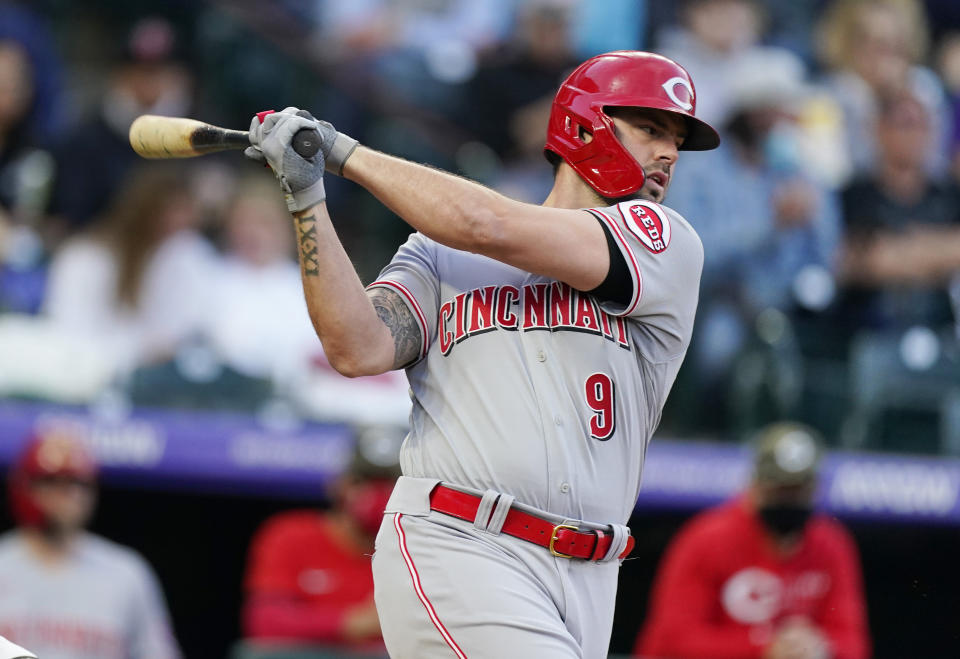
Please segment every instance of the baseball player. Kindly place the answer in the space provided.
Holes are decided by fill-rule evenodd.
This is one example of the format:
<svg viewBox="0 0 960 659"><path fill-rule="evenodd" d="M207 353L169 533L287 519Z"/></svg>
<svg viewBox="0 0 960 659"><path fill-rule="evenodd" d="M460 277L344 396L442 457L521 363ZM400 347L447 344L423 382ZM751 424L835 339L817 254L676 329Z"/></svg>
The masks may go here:
<svg viewBox="0 0 960 659"><path fill-rule="evenodd" d="M16 643L25 645L45 659L177 659L181 655L172 634L163 597L151 567L137 553L83 530L95 506L97 467L82 443L68 433L44 432L31 439L10 470L8 481L11 509L19 528L0 536L0 633ZM0 659L5 659L4 646L0 643Z"/></svg>
<svg viewBox="0 0 960 659"><path fill-rule="evenodd" d="M646 448L689 343L704 252L695 232L685 219L662 205L680 150L705 150L718 146L717 132L695 117L694 82L674 61L648 52L618 51L587 60L564 81L555 98L547 130L546 155L556 168L554 188L541 206L520 203L463 178L373 151L295 107L252 119L248 157L269 163L280 181L295 222L305 294L312 319L331 364L350 377L404 367L412 389L411 429L400 452L402 471L377 538L373 565L376 601L386 646L393 657L605 657L611 630L619 564L634 544L626 523L635 502ZM324 203L323 169L359 183L417 230L365 291L336 236ZM305 160L291 147L295 134L304 127L319 132L320 154Z"/></svg>

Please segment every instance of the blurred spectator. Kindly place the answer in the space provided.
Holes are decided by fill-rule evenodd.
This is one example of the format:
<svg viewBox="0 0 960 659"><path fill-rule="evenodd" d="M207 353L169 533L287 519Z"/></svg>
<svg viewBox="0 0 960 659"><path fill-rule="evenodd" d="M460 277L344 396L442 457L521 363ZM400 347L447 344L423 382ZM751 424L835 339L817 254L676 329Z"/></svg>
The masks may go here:
<svg viewBox="0 0 960 659"><path fill-rule="evenodd" d="M200 219L184 165L148 164L133 172L105 215L81 235L64 245L52 260L44 309L52 321L71 332L110 345L121 372L142 363L162 360L172 355L182 341L198 332L208 299L207 289L216 252L197 230Z"/></svg>
<svg viewBox="0 0 960 659"><path fill-rule="evenodd" d="M934 72L920 65L927 52L929 36L922 3L918 0L835 0L823 15L819 33L820 57L829 70L825 83L844 111L846 139L856 173L869 172L877 157L877 147L872 130L881 96L904 92L912 93L927 109L935 139L928 142L924 161L931 172L941 174L947 169L949 144L949 108L941 83Z"/></svg>
<svg viewBox="0 0 960 659"><path fill-rule="evenodd" d="M86 227L94 218L103 212L129 169L140 159L129 146L128 131L133 119L142 114L188 116L192 102L192 81L188 70L178 61L176 36L170 23L161 18L145 18L135 24L127 36L122 58L110 72L98 114L73 129L56 149L57 173L52 202L51 213L61 218L65 230L71 233Z"/></svg>
<svg viewBox="0 0 960 659"><path fill-rule="evenodd" d="M938 70L948 92L951 108L951 115L950 122L952 139L951 144L952 171L955 180L960 182L960 31L949 32L944 36L938 49Z"/></svg>
<svg viewBox="0 0 960 659"><path fill-rule="evenodd" d="M36 138L29 129L31 114L35 106L35 83L33 71L27 52L19 42L8 40L0 40L0 203L5 213L13 215L22 221L34 219L43 209L47 184L52 173L52 164L48 161L50 156L37 148Z"/></svg>
<svg viewBox="0 0 960 659"><path fill-rule="evenodd" d="M53 158L41 145L38 133L31 128L38 105L37 82L29 53L21 41L0 37L0 309L31 312L36 310L42 285L41 259L43 254L41 235L42 226L41 217L45 210L53 175ZM4 17L0 7L0 21Z"/></svg>
<svg viewBox="0 0 960 659"><path fill-rule="evenodd" d="M741 497L697 515L682 528L667 549L658 572L651 597L650 612L636 647L637 656L652 658L717 659L862 659L869 656L870 648L859 559L852 537L837 521L812 512L820 446L811 429L793 423L777 423L762 429L756 450L752 483Z"/></svg>
<svg viewBox="0 0 960 659"><path fill-rule="evenodd" d="M32 103L29 114L30 122L22 127L30 140L44 144L59 133L63 122L64 107L62 103L61 74L62 66L58 49L42 7L26 7L21 3L3 2L0 6L0 41L16 42L26 53L32 74Z"/></svg>
<svg viewBox="0 0 960 659"><path fill-rule="evenodd" d="M456 99L456 86L470 78L475 72L479 54L504 39L510 26L513 4L512 0L489 0L485 2L470 0L438 0L426 3L415 0L354 0L348 3L335 0L318 0L319 30L318 43L327 55L345 63L360 81L374 81L366 87L368 93L372 88L393 101L440 113L449 112Z"/></svg>
<svg viewBox="0 0 960 659"><path fill-rule="evenodd" d="M870 173L853 182L843 191L843 211L845 227L845 246L841 263L841 275L845 287L839 308L844 324L833 330L853 332L859 329L903 331L917 324L939 329L952 323L953 315L946 287L949 277L960 270L960 192L953 183L932 178L925 166L927 147L934 138L932 119L927 108L920 100L905 91L881 99L873 126L878 155Z"/></svg>
<svg viewBox="0 0 960 659"><path fill-rule="evenodd" d="M397 460L402 428L385 426L368 426L358 432L354 456L346 472L330 486L331 509L325 512L306 510L281 513L267 520L252 541L245 580L246 598L243 615L245 636L266 643L286 642L317 643L355 649L383 649L380 628L374 601L371 556L383 513L400 470Z"/></svg>
<svg viewBox="0 0 960 659"><path fill-rule="evenodd" d="M472 142L459 147L457 165L465 175L489 184L509 197L539 204L548 194L553 182L551 169L543 157L543 142L553 97L561 81L577 63L572 36L574 3L568 0L534 0L517 8L517 24L510 41L496 52L483 59L477 73L469 83L461 100L463 123L483 144Z"/></svg>
<svg viewBox="0 0 960 659"><path fill-rule="evenodd" d="M579 62L571 38L571 2L567 0L531 0L518 8L517 24L510 41L482 61L476 74L470 82L463 97L461 114L464 125L502 158L514 155L518 139L535 142L534 151L540 152L553 97L564 78ZM542 124L532 127L523 120L523 113L535 107ZM524 123L522 127L512 127L517 122Z"/></svg>
<svg viewBox="0 0 960 659"><path fill-rule="evenodd" d="M796 0L762 0L766 15L765 43L781 46L797 54L808 64L812 64L815 59L814 46L810 37L814 30L823 6L828 0L817 0L805 2L796 2Z"/></svg>
<svg viewBox="0 0 960 659"><path fill-rule="evenodd" d="M685 0L682 7L682 26L666 28L658 36L659 52L675 60L683 66L697 82L697 116L714 125L721 125L728 120L736 99L736 83L743 76L765 66L804 68L802 61L791 52L783 48L760 45L765 19L762 3L757 0Z"/></svg>
<svg viewBox="0 0 960 659"><path fill-rule="evenodd" d="M17 529L0 536L0 630L5 636L36 651L43 659L171 659L179 656L161 591L150 566L135 552L83 530L94 510L96 498L96 464L76 437L49 431L31 438L9 473L9 494Z"/></svg>
<svg viewBox="0 0 960 659"><path fill-rule="evenodd" d="M298 266L293 259L293 231L288 210L275 193L276 182L272 175L246 177L238 183L239 193L226 213L223 226L225 255L211 274L210 297L203 310L203 328L211 346L225 365L247 376L288 381L295 372L305 370L310 360L323 352L306 309Z"/></svg>
<svg viewBox="0 0 960 659"><path fill-rule="evenodd" d="M797 118L802 99L810 95L799 68L772 60L756 70L744 70L735 87L736 97L720 148L690 160L676 172L666 202L684 216L697 219L696 228L706 251L697 324L685 370L696 387L713 400L710 409L721 415L729 388L726 379L735 359L749 340L754 318L767 307L789 312L798 307L822 309L833 299L832 269L839 240L839 221L836 201L831 192L806 175L799 147L801 136Z"/></svg>

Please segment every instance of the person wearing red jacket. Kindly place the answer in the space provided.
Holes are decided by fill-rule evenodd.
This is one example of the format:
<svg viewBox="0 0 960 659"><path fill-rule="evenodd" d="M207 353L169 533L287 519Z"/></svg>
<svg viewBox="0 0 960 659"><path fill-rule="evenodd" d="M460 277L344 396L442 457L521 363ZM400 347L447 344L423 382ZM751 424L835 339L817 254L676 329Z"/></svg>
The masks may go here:
<svg viewBox="0 0 960 659"><path fill-rule="evenodd" d="M648 618L638 638L634 655L651 659L864 659L871 654L860 565L853 538L836 520L811 512L821 445L813 429L794 423L777 423L762 429L757 447L752 482L741 496L697 515L683 527L667 549L654 583Z"/></svg>
<svg viewBox="0 0 960 659"><path fill-rule="evenodd" d="M391 491L400 472L396 460L399 443L393 429L371 428L358 434L356 451L349 469L330 487L332 505L329 510L295 510L278 513L265 521L251 542L245 579L246 600L242 612L244 637L255 643L276 644L314 644L366 651L383 651L380 626L373 598L374 588L371 564L375 538ZM384 445L392 446L392 451L381 450Z"/></svg>

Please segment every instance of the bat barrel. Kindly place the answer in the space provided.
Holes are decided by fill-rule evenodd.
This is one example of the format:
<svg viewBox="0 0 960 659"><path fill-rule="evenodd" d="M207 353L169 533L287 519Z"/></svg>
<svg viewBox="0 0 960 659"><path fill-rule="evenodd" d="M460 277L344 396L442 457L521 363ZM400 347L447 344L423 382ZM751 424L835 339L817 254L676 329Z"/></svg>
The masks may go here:
<svg viewBox="0 0 960 659"><path fill-rule="evenodd" d="M225 129L192 119L149 115L144 115L137 118L130 127L129 140L134 150L144 158L153 159L186 158L229 149L241 149L249 145L247 132Z"/></svg>

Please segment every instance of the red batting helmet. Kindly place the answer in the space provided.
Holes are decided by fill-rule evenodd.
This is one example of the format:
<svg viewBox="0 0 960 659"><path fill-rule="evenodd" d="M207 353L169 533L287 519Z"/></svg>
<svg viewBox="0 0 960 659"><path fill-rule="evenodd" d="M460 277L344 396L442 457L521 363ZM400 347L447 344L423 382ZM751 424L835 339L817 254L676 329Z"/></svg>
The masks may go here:
<svg viewBox="0 0 960 659"><path fill-rule="evenodd" d="M645 179L643 169L617 139L612 121L605 111L608 106L648 108L667 111L684 116L689 131L680 150L709 150L719 146L719 136L713 128L694 116L696 103L695 88L687 71L671 59L653 53L637 51L615 51L591 58L575 69L562 84L554 100L549 121L545 149L560 156L594 189L604 197L615 198L634 193L642 187ZM593 136L589 144L581 138L581 128Z"/></svg>
<svg viewBox="0 0 960 659"><path fill-rule="evenodd" d="M39 479L61 477L72 478L93 483L97 474L97 467L91 454L78 439L68 434L52 432L34 435L11 468L9 476L9 490L11 510L16 522L23 526L42 526L45 522L44 513L36 503L31 492L31 483Z"/></svg>

